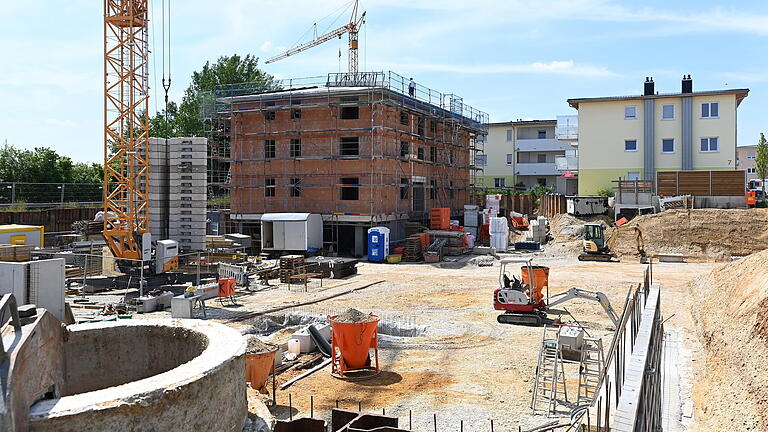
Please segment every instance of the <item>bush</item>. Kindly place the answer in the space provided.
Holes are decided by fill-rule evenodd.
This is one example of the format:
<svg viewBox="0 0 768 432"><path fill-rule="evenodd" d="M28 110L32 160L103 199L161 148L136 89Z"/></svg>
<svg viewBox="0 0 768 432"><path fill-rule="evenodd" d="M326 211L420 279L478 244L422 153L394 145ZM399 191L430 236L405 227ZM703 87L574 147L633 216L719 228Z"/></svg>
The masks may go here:
<svg viewBox="0 0 768 432"><path fill-rule="evenodd" d="M615 196L615 192L613 190L604 188L597 191L597 195L599 196L608 197L613 197Z"/></svg>

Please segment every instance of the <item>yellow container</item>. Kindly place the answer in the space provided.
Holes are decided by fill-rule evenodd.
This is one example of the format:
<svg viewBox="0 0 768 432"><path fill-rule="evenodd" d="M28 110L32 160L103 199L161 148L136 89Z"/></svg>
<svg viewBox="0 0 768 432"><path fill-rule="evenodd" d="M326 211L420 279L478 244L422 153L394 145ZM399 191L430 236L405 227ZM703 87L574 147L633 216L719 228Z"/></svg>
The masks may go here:
<svg viewBox="0 0 768 432"><path fill-rule="evenodd" d="M387 262L393 264L400 263L402 259L402 255L398 254L393 254L395 255L388 255L386 258Z"/></svg>

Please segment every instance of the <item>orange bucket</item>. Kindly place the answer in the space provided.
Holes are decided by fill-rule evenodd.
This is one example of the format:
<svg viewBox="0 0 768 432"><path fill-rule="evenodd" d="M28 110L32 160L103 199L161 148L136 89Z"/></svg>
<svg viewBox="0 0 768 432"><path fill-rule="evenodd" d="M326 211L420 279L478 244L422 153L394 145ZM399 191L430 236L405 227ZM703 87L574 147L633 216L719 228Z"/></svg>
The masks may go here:
<svg viewBox="0 0 768 432"><path fill-rule="evenodd" d="M268 378L274 367L275 357L277 350L264 353L246 354L246 380L252 388L258 390L262 393L267 394L265 387Z"/></svg>
<svg viewBox="0 0 768 432"><path fill-rule="evenodd" d="M378 329L379 317L373 316L373 321L361 323L343 323L334 321L334 315L330 320L332 328L333 373L337 373L343 377L346 371L372 368L369 349L375 349L375 370L379 371L378 360ZM340 356L336 356L337 347L340 352Z"/></svg>
<svg viewBox="0 0 768 432"><path fill-rule="evenodd" d="M543 298L543 290L545 286L548 287L548 281L549 267L541 266L531 266L531 270L533 274L533 278L536 286L532 286L533 290L532 298L534 302L539 303ZM529 268L526 266L522 266L521 271L522 283L531 285L529 272Z"/></svg>

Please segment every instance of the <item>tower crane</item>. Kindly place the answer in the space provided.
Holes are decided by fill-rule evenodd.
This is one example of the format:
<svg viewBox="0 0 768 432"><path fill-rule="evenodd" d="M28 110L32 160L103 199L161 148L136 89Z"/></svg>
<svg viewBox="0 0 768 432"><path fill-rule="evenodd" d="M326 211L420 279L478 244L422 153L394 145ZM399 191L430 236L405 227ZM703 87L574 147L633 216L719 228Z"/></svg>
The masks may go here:
<svg viewBox="0 0 768 432"><path fill-rule="evenodd" d="M307 50L315 46L319 45L336 37L340 38L343 34L348 33L349 39L348 47L349 51L348 59L349 65L349 74L356 74L358 71L358 35L360 27L365 23L366 12L364 10L358 19L358 14L359 0L355 0L350 19L348 23L336 29L319 36L316 36L314 40L301 44L267 60L265 63L269 64Z"/></svg>
<svg viewBox="0 0 768 432"><path fill-rule="evenodd" d="M123 269L144 267L143 262L152 261L152 246L148 220L149 206L148 188L149 174L148 158L149 142L149 48L148 26L149 18L148 0L104 0L104 134L103 235L110 250ZM173 241L163 240L163 257L156 257L154 269L157 274L179 266Z"/></svg>

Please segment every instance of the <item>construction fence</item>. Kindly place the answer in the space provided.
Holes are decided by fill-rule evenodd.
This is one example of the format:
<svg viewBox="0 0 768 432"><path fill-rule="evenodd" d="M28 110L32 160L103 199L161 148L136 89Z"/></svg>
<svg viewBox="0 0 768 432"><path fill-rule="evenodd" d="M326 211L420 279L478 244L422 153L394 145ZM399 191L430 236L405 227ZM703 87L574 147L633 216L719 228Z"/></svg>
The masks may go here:
<svg viewBox="0 0 768 432"><path fill-rule="evenodd" d="M72 206L101 206L103 201L103 185L99 183L36 183L14 182L0 182L0 208L48 208Z"/></svg>

